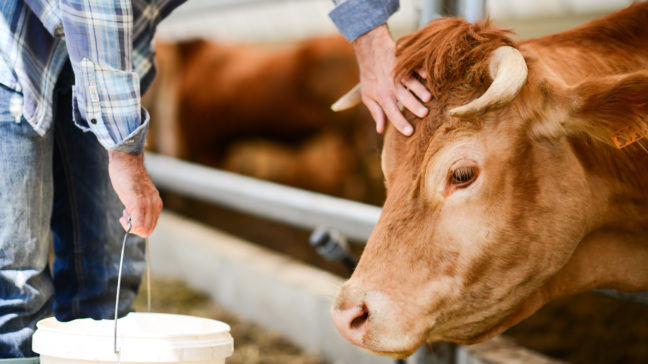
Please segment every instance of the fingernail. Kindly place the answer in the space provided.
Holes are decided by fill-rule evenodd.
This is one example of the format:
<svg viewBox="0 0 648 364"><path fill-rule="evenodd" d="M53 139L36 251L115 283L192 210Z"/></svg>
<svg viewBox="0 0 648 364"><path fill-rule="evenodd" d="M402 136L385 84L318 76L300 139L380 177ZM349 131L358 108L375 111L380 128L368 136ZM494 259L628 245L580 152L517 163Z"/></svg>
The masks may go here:
<svg viewBox="0 0 648 364"><path fill-rule="evenodd" d="M426 102L430 101L432 96L431 93L427 92L425 93L424 93L423 97L423 101Z"/></svg>
<svg viewBox="0 0 648 364"><path fill-rule="evenodd" d="M417 113L417 115L420 117L424 117L427 113L429 111L425 108L420 108Z"/></svg>
<svg viewBox="0 0 648 364"><path fill-rule="evenodd" d="M413 128L412 127L408 125L409 126L404 127L403 129L403 133L406 135L411 135L413 131Z"/></svg>

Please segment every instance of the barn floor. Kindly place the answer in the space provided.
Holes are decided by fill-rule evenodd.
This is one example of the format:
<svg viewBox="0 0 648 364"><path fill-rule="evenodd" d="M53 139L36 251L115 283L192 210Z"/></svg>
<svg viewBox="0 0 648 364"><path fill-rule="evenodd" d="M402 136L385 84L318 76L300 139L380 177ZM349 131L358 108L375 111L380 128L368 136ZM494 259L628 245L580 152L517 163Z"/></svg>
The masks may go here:
<svg viewBox="0 0 648 364"><path fill-rule="evenodd" d="M151 283L152 299L152 312L183 314L214 319L228 323L231 327L231 333L234 338L235 350L233 356L227 359L227 364L326 364L326 362L320 359L315 355L302 352L299 348L278 334L264 329L252 323L248 322L225 310L212 302L206 295L196 292L183 283L173 280L153 279ZM145 286L134 303L136 311L145 312L147 308Z"/></svg>

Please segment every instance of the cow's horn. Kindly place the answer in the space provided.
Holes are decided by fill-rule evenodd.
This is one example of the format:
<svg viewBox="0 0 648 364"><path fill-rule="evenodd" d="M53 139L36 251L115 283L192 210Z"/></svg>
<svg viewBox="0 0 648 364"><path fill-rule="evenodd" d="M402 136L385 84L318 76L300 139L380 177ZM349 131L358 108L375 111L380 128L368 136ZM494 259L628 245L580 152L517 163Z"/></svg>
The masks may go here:
<svg viewBox="0 0 648 364"><path fill-rule="evenodd" d="M362 85L358 84L349 91L334 103L330 108L334 111L342 111L350 108L357 105L361 102L361 86Z"/></svg>
<svg viewBox="0 0 648 364"><path fill-rule="evenodd" d="M489 66L489 71L493 82L482 96L465 105L457 107L449 111L449 115L461 117L472 116L481 114L495 107L503 105L511 101L517 94L526 81L528 70L524 58L518 50L509 46L503 46L496 49L492 54Z"/></svg>

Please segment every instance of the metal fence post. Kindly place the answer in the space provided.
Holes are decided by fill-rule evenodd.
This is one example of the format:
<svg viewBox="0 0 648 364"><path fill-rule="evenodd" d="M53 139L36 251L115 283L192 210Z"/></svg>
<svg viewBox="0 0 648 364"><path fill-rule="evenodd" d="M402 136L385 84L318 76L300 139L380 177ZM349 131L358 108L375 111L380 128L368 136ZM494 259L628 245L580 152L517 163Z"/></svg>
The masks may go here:
<svg viewBox="0 0 648 364"><path fill-rule="evenodd" d="M455 15L462 17L470 22L474 22L484 18L485 14L486 4L486 0L457 0L457 8L456 6L457 14Z"/></svg>
<svg viewBox="0 0 648 364"><path fill-rule="evenodd" d="M418 349L417 352L408 359L407 364L456 364L456 357L457 347L455 344L447 342L435 342L431 343L425 344Z"/></svg>
<svg viewBox="0 0 648 364"><path fill-rule="evenodd" d="M441 8L441 0L422 0L421 5L419 17L419 22L418 26L422 27L434 19L442 15Z"/></svg>

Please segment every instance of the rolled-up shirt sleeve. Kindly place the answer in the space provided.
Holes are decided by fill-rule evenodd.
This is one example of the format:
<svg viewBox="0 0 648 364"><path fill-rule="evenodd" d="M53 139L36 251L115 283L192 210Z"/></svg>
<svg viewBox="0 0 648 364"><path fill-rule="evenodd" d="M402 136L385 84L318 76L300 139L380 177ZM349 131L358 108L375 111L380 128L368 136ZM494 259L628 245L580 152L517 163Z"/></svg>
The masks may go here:
<svg viewBox="0 0 648 364"><path fill-rule="evenodd" d="M387 22L388 18L399 9L399 0L333 0L335 7L329 14L329 16L343 36L350 41Z"/></svg>
<svg viewBox="0 0 648 364"><path fill-rule="evenodd" d="M73 88L73 114L75 123L84 130L94 132L99 142L107 149L133 154L142 152L149 120L148 113L141 106L139 75L133 70L132 52L133 42L133 17L131 1L120 0L61 0L60 2L66 45L75 75L75 84Z"/></svg>

